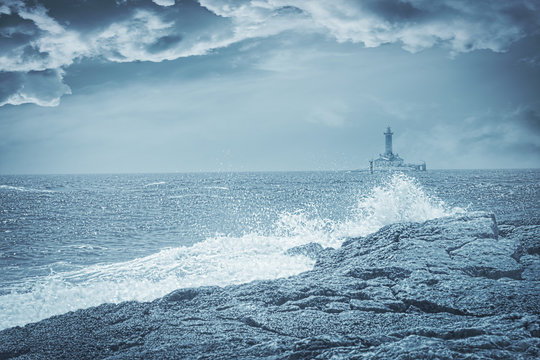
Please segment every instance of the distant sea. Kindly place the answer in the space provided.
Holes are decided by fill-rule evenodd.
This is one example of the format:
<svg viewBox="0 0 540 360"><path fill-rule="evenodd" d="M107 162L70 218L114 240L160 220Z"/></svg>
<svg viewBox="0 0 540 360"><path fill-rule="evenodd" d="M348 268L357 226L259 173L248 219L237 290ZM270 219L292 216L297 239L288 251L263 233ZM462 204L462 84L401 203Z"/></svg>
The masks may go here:
<svg viewBox="0 0 540 360"><path fill-rule="evenodd" d="M116 303L128 300L150 301L179 288L212 285L222 286L256 280L290 276L313 268L314 260L302 255L289 256L285 253L287 249L312 242L336 248L348 237L365 236L390 223L424 220L477 210L493 212L500 223L540 224L540 170L478 170L413 172L405 174L378 173L373 175L363 171L312 172L88 175L0 176L0 329L37 321L53 315L110 302Z"/></svg>

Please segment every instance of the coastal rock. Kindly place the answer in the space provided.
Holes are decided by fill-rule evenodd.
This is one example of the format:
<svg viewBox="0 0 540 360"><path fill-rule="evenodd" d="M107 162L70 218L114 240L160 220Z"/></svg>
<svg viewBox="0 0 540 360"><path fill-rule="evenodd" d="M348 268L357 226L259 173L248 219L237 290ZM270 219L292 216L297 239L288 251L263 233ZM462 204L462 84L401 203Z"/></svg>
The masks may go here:
<svg viewBox="0 0 540 360"><path fill-rule="evenodd" d="M288 249L286 252L287 255L303 255L310 258L315 259L317 258L321 251L325 250L324 249L320 244L316 243L309 243L307 244L298 246Z"/></svg>
<svg viewBox="0 0 540 360"><path fill-rule="evenodd" d="M292 250L300 254L319 257L313 270L287 278L223 287L206 287L178 290L150 303L128 302L116 305L107 304L54 317L36 323L4 330L0 334L0 359L75 358L79 359L250 358L325 359L338 358L385 359L412 358L455 359L506 358L537 359L540 355L540 282L539 225L503 225L500 230L492 214L476 213L465 216L447 217L420 223L404 223L387 226L367 237L347 240L339 250L323 250L315 246Z"/></svg>

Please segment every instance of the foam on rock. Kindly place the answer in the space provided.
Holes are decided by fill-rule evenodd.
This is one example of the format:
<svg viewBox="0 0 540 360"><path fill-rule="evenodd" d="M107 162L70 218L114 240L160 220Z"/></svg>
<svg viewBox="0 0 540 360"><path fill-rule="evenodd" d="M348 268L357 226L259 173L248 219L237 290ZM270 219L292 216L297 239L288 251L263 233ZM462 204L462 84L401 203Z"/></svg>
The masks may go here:
<svg viewBox="0 0 540 360"><path fill-rule="evenodd" d="M533 225L504 225L500 234L494 215L485 213L476 213L463 216L445 217L421 223L403 223L390 225L367 237L347 240L338 250L309 247L296 249L319 257L314 269L288 278L221 287L204 287L178 290L150 303L127 302L117 305L108 304L53 317L40 322L0 331L0 358L155 359L168 358L360 358L364 359L399 358L540 358L540 256L538 252L538 228Z"/></svg>

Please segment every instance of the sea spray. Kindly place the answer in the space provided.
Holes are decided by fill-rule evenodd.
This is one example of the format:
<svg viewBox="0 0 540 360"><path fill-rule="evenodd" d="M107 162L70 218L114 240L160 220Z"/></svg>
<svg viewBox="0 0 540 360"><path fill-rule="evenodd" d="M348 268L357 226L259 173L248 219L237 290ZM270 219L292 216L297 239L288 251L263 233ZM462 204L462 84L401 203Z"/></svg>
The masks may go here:
<svg viewBox="0 0 540 360"><path fill-rule="evenodd" d="M222 286L248 282L260 279L270 279L290 276L311 269L314 263L313 259L303 256L290 257L284 253L288 248L303 244L306 240L299 236L286 238L275 236L265 236L254 234L249 234L241 237L218 236L209 238L192 246L165 249L155 254L125 262L109 264L96 264L77 271L52 274L48 277L29 280L34 282L30 291L15 291L8 295L0 296L0 311L3 315L0 321L0 329L35 321L54 315L105 303L117 303L130 300L150 301L179 288L213 285Z"/></svg>
<svg viewBox="0 0 540 360"><path fill-rule="evenodd" d="M380 185L373 188L369 194L359 197L358 205L351 213L351 217L342 230L344 236L351 237L364 236L374 232L386 225L401 222L420 222L445 216L449 216L464 212L464 209L457 207L450 208L440 199L425 192L422 186L413 178L402 173L395 173Z"/></svg>
<svg viewBox="0 0 540 360"><path fill-rule="evenodd" d="M442 201L433 196L429 196L412 177L396 173L366 194L359 194L356 206L351 209L346 221L338 221L308 214L304 209L280 214L270 234L253 230L241 236L215 235L193 245L164 249L152 255L128 261L108 264L96 264L74 271L55 273L48 276L28 279L23 288L12 289L11 293L0 296L0 328L22 325L57 314L106 303L116 303L129 300L150 301L179 288L213 285L223 286L261 279L271 279L289 276L312 269L315 260L301 255L287 256L286 249L313 242L323 246L338 248L345 238L367 235L390 223L406 221L422 221L455 213L458 209L448 209Z"/></svg>
<svg viewBox="0 0 540 360"><path fill-rule="evenodd" d="M339 247L345 238L365 236L378 230L385 225L401 222L420 222L436 218L464 213L465 209L458 207L449 207L440 199L433 195L426 193L422 186L413 178L402 173L395 173L384 179L381 185L376 186L366 194L359 194L356 206L352 208L345 221L336 221L316 216L309 216L302 210L291 213L285 213L281 215L277 223L276 232L288 237L297 236L308 242L318 242L324 247Z"/></svg>

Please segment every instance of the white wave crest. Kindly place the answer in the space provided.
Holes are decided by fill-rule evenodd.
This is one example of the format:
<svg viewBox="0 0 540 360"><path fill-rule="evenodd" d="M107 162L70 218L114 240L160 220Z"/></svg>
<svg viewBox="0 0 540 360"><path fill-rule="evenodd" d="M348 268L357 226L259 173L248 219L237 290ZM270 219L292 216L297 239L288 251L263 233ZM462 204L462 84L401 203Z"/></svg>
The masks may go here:
<svg viewBox="0 0 540 360"><path fill-rule="evenodd" d="M281 214L271 235L264 235L254 232L238 237L217 235L188 247L184 246L165 249L155 254L125 262L109 264L97 264L80 270L53 274L45 278L34 279L32 283L25 284L25 288L0 297L0 329L40 320L56 314L106 303L116 303L129 300L150 301L179 288L213 285L223 286L258 280L285 277L309 270L314 266L314 260L302 255L289 256L285 253L287 249L312 242L318 243L325 247L339 247L343 240L349 237L365 236L388 224L406 221L423 221L464 211L458 208L450 209L441 200L427 194L414 179L405 175L395 174L382 185L374 187L368 194L360 196L356 207L351 210L346 221L337 221L310 215L303 211Z"/></svg>
<svg viewBox="0 0 540 360"><path fill-rule="evenodd" d="M117 303L129 300L150 301L179 288L213 285L222 286L248 282L261 279L270 279L294 275L312 268L315 261L304 256L288 256L283 252L291 247L307 242L301 236L288 238L251 234L240 237L217 236L209 238L192 246L166 249L152 255L126 262L109 264L98 264L76 271L54 274L43 279L37 279L28 291L18 291L0 297L0 329L40 320L50 316L105 303Z"/></svg>
<svg viewBox="0 0 540 360"><path fill-rule="evenodd" d="M143 186L144 187L146 188L147 187L161 185L166 184L166 182L162 181L158 181L160 182L155 182L149 183Z"/></svg>
<svg viewBox="0 0 540 360"><path fill-rule="evenodd" d="M0 190L7 190L25 192L36 192L51 193L55 192L53 190L43 189L26 188L24 187L18 186L4 185L0 185Z"/></svg>
<svg viewBox="0 0 540 360"><path fill-rule="evenodd" d="M401 222L420 222L436 218L453 215L465 212L464 209L456 207L450 208L440 199L426 193L420 184L413 178L401 173L396 173L383 184L373 188L369 194L360 198L356 209L353 210L352 217L341 230L345 236L351 237L364 236L374 232L386 225Z"/></svg>
<svg viewBox="0 0 540 360"><path fill-rule="evenodd" d="M395 173L382 184L373 188L368 194L360 195L356 207L351 210L347 220L339 222L318 217L310 217L302 211L292 213L282 214L278 223L278 232L291 236L299 236L321 244L325 247L339 247L345 238L365 236L378 230L385 225L401 222L420 222L441 217L454 215L465 212L463 208L456 207L450 208L440 199L426 193L420 184L413 178L401 173Z"/></svg>

